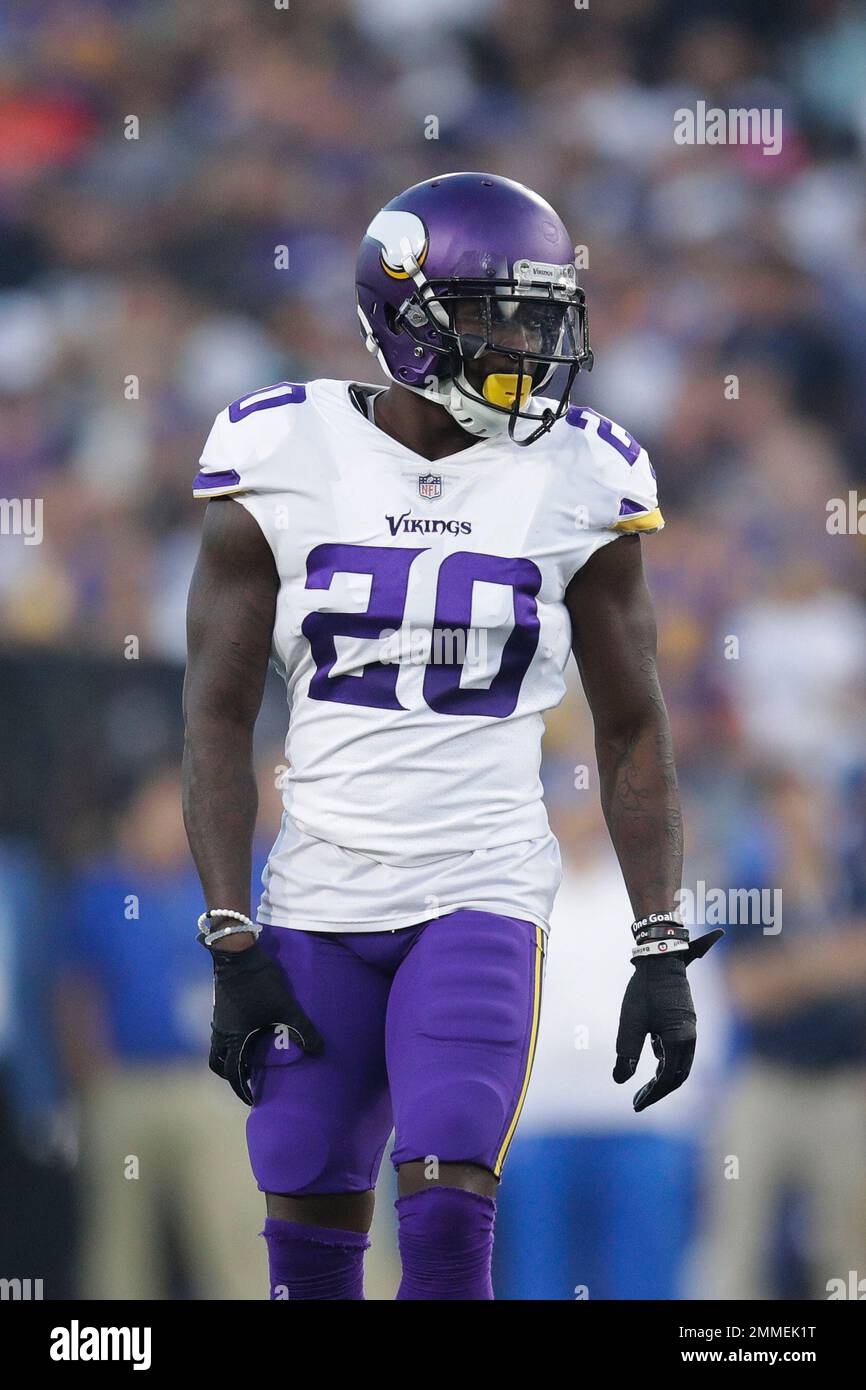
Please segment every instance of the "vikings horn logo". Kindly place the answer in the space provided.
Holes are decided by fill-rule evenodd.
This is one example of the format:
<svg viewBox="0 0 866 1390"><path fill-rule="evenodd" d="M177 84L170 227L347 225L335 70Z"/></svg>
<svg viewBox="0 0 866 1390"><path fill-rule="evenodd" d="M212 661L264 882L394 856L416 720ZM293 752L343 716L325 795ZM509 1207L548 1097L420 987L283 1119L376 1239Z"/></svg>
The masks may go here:
<svg viewBox="0 0 866 1390"><path fill-rule="evenodd" d="M365 234L380 244L380 261L385 272L394 279L409 279L411 275L403 269L406 252L406 242L419 267L423 265L429 246L429 237L423 222L416 214L406 211L384 209L377 214Z"/></svg>

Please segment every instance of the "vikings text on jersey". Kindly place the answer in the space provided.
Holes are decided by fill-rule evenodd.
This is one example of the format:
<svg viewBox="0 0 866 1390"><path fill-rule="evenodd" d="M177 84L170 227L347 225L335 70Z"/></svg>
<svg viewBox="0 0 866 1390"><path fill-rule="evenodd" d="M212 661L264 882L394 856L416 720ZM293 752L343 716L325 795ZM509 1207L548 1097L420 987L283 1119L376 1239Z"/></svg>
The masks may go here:
<svg viewBox="0 0 866 1390"><path fill-rule="evenodd" d="M319 379L304 385L283 382L245 396L218 415L204 449L194 491L198 498L234 496L255 518L274 553L280 584L271 656L286 680L290 712L284 821L265 873L260 922L310 930L373 931L406 926L463 908L508 913L546 928L560 875L558 849L548 826L539 774L544 713L564 696L571 631L563 596L571 579L595 551L625 532L660 529L655 476L646 453L625 430L589 409L574 406L529 450L500 433L432 464L383 432L356 405L350 383ZM540 414L552 402L532 402Z"/></svg>

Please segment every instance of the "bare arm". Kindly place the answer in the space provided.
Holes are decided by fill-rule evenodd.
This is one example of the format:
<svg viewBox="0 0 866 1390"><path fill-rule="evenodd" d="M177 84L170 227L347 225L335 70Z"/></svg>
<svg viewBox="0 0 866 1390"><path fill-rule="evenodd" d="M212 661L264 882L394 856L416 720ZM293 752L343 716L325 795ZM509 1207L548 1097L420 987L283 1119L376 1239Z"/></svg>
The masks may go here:
<svg viewBox="0 0 866 1390"><path fill-rule="evenodd" d="M71 969L63 972L54 992L53 1000L59 1051L66 1077L73 1087L83 1089L115 1060L109 1034L105 1003L102 992L85 971Z"/></svg>
<svg viewBox="0 0 866 1390"><path fill-rule="evenodd" d="M598 550L572 580L565 599L572 620L573 648L593 718L602 807L636 918L672 910L681 884L683 844L682 821L669 722L656 671L656 623L643 572L640 539L627 535Z"/></svg>
<svg viewBox="0 0 866 1390"><path fill-rule="evenodd" d="M209 907L230 908L249 916L253 840L258 802L252 755L254 726L261 704L271 644L279 582L272 553L254 518L231 498L209 501L205 517L201 547L190 590L188 606L188 660L184 690L185 745L183 762L184 816L188 838ZM247 933L225 938L224 949L243 949L253 940Z"/></svg>

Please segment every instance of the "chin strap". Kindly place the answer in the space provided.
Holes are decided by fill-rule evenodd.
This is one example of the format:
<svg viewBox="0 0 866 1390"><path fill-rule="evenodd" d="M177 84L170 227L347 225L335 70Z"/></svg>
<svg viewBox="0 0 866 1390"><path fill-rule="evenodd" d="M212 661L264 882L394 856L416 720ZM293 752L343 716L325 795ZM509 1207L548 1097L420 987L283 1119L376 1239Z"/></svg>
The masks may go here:
<svg viewBox="0 0 866 1390"><path fill-rule="evenodd" d="M531 444L550 430L558 417L548 406L542 413L540 425L523 439L516 439L514 432L517 416L510 416L508 422L508 433L511 440L518 445L523 447Z"/></svg>

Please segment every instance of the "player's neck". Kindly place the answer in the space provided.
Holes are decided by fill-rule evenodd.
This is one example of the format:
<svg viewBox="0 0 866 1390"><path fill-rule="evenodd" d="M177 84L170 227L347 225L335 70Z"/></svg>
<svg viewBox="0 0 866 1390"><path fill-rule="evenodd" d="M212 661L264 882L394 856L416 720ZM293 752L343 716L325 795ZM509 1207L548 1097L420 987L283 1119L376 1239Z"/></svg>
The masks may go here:
<svg viewBox="0 0 866 1390"><path fill-rule="evenodd" d="M471 447L479 442L477 438L462 429L441 405L394 383L375 400L375 424L393 439L431 462Z"/></svg>

